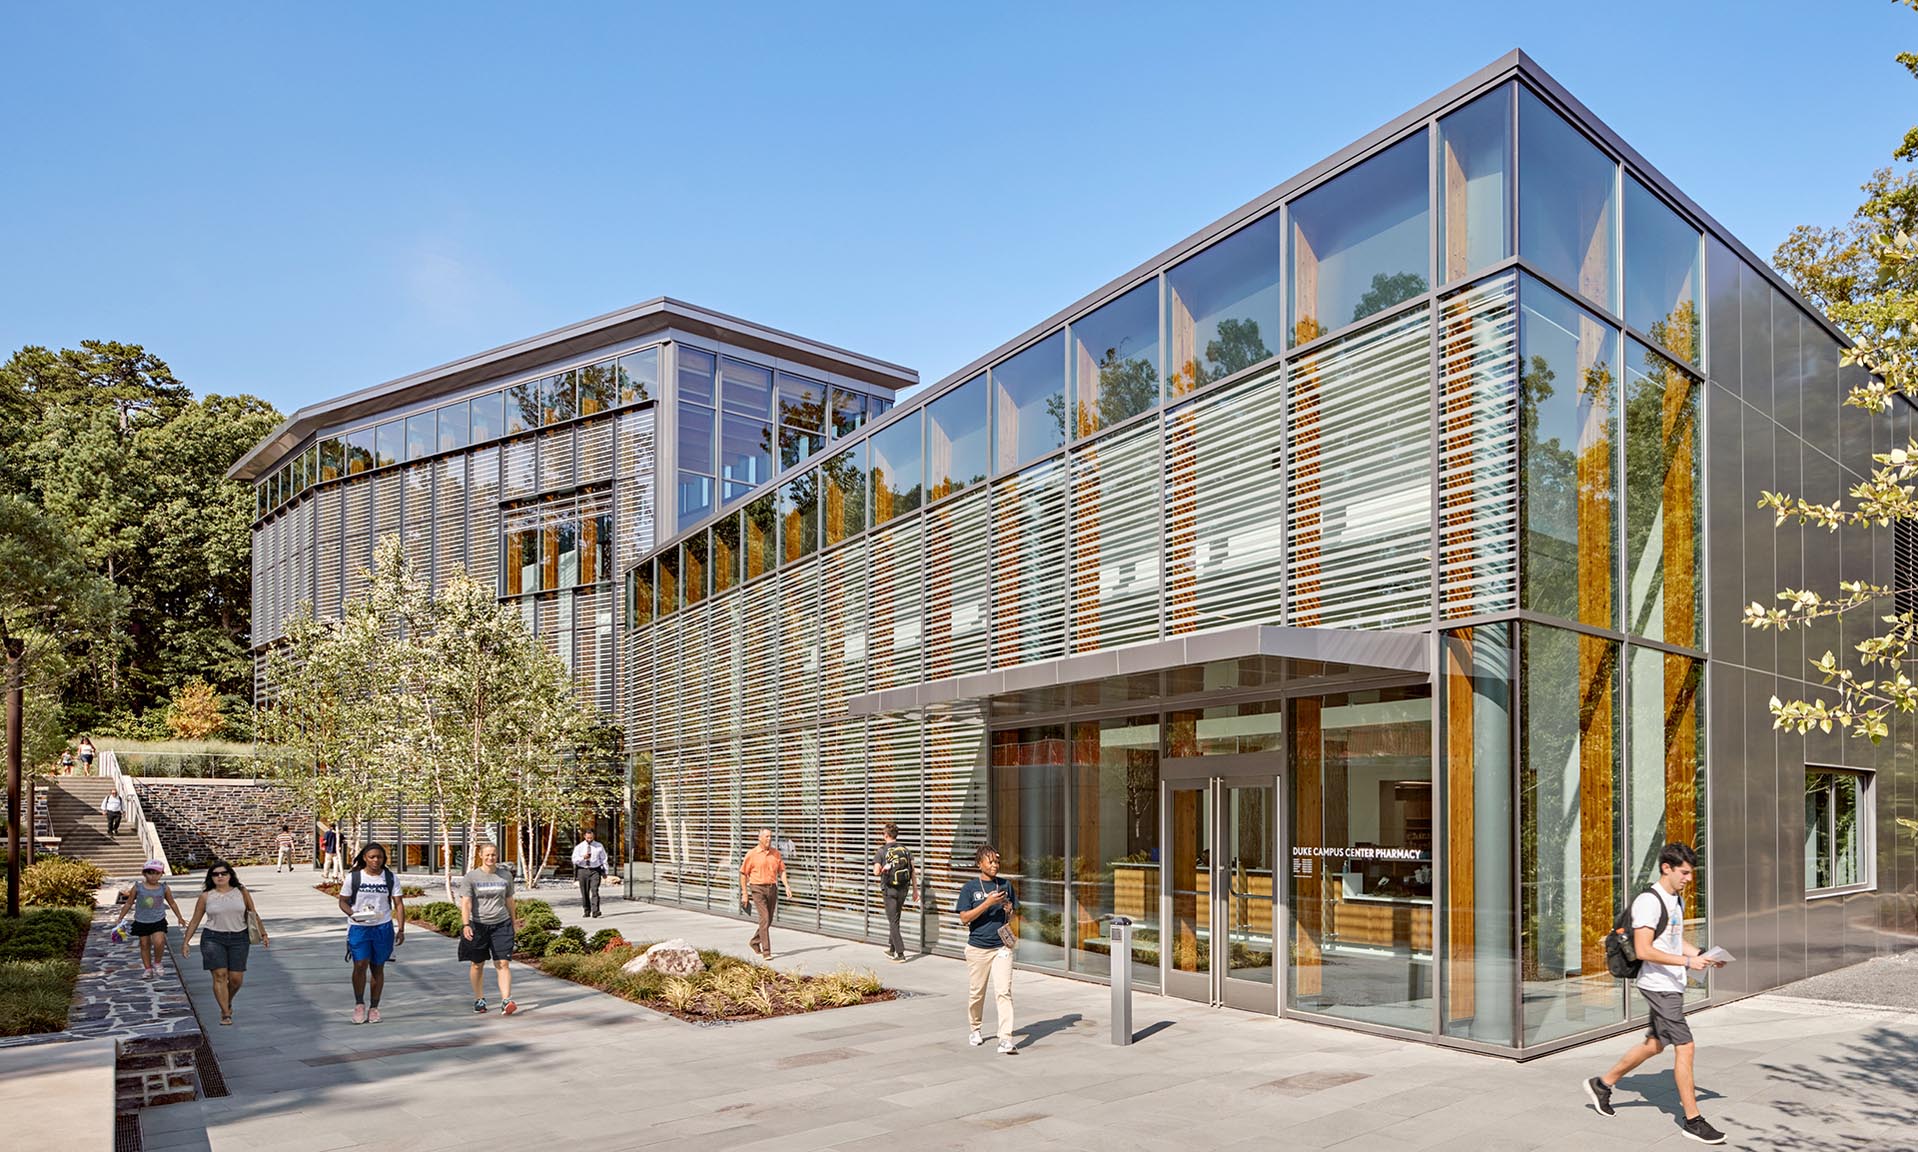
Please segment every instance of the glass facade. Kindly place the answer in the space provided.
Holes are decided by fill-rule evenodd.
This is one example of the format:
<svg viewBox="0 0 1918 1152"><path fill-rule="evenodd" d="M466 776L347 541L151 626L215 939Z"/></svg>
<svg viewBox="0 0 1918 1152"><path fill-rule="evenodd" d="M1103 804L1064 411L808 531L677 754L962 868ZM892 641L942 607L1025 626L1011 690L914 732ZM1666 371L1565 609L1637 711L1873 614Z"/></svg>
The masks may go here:
<svg viewBox="0 0 1918 1152"><path fill-rule="evenodd" d="M342 484L328 480L328 450L261 483L265 530L302 530L302 485L336 492L349 553L407 525L422 490L496 515L501 591L539 605L539 622L621 587L618 720L650 769L649 872L630 892L734 915L738 859L758 827L774 828L798 892L780 922L852 937L883 938L883 906L868 866L878 824L893 819L924 864L909 946L953 954L963 941L950 907L979 843L993 841L1022 897L1020 964L1100 980L1113 971L1105 918L1134 919L1133 979L1149 989L1492 1051L1529 1052L1631 1026L1643 1009L1603 968L1602 935L1668 840L1692 842L1703 860L1684 931L1750 958L1694 995L1759 992L1818 963L1798 940L1825 900L1869 900L1884 845L1871 837L1875 764L1809 769L1763 716L1768 696L1803 690L1802 638L1746 637L1737 606L1822 574L1875 573L1889 542L1828 550L1751 512L1752 493L1860 472L1871 437L1843 431L1836 350L1822 325L1667 185L1522 64L1385 131L1358 157L1283 189L907 403L906 411L782 360L688 348L539 376L530 423L520 382L468 399L469 447L384 472L409 446L364 428L339 433ZM639 416L632 397L661 401L663 541L633 545L620 468L605 482L586 429ZM1326 658L1216 655L1244 636L1325 644ZM1863 905L1821 923L1849 948L1879 949ZM546 426L550 382L570 372L578 420ZM551 630L583 662L587 610ZM461 459L460 489L438 467Z"/></svg>
<svg viewBox="0 0 1918 1152"><path fill-rule="evenodd" d="M1304 343L1424 293L1430 287L1429 188L1429 147L1423 134L1415 134L1291 202L1289 275L1293 308L1293 343Z"/></svg>

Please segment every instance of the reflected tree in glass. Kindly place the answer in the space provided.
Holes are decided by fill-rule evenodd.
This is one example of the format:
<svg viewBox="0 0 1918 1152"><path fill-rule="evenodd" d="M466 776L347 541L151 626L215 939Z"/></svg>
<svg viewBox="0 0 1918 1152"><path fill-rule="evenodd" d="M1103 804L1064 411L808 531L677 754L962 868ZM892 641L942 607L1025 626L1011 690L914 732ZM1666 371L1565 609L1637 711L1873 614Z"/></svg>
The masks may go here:
<svg viewBox="0 0 1918 1152"><path fill-rule="evenodd" d="M1616 594L1612 572L1617 544L1615 455L1618 334L1556 292L1527 277L1521 284L1520 363L1521 511L1525 535L1521 564L1521 602L1528 609L1604 627L1615 626Z"/></svg>
<svg viewBox="0 0 1918 1152"><path fill-rule="evenodd" d="M1282 233L1279 214L1275 211L1193 255L1166 273L1167 386L1169 396L1183 395L1258 364L1276 353L1267 341L1279 339L1281 280L1280 244Z"/></svg>

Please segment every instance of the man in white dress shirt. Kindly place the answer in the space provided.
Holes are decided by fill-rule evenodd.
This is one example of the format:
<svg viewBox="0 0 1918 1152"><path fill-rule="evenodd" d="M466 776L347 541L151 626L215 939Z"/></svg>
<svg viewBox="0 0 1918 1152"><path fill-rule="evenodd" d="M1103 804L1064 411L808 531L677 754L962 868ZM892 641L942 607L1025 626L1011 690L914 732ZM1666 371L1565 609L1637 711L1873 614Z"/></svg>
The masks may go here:
<svg viewBox="0 0 1918 1152"><path fill-rule="evenodd" d="M572 854L572 864L581 895L583 913L589 917L600 917L600 886L609 869L608 857L604 846L598 842L592 829L582 830L581 837Z"/></svg>

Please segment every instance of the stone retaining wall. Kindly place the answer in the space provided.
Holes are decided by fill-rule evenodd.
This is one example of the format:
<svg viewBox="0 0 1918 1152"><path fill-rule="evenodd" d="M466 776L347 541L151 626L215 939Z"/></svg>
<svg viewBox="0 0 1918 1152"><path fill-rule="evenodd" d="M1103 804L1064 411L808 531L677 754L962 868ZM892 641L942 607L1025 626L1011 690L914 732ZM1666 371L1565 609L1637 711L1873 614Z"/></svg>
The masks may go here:
<svg viewBox="0 0 1918 1152"><path fill-rule="evenodd" d="M281 788L258 780L204 780L137 778L133 780L145 815L159 834L171 864L200 867L217 858L235 862L273 862L277 857L277 835L282 823L289 825L295 834L294 860L309 864L313 858L314 822Z"/></svg>

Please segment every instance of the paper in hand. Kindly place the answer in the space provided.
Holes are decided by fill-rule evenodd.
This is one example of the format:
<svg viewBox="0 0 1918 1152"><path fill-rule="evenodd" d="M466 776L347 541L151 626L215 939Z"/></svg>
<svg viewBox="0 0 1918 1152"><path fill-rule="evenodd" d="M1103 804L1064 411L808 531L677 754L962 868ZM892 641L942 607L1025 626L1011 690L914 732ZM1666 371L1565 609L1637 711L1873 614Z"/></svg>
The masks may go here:
<svg viewBox="0 0 1918 1152"><path fill-rule="evenodd" d="M1702 954L1706 960L1722 963L1735 962L1735 957L1722 947L1715 946Z"/></svg>

